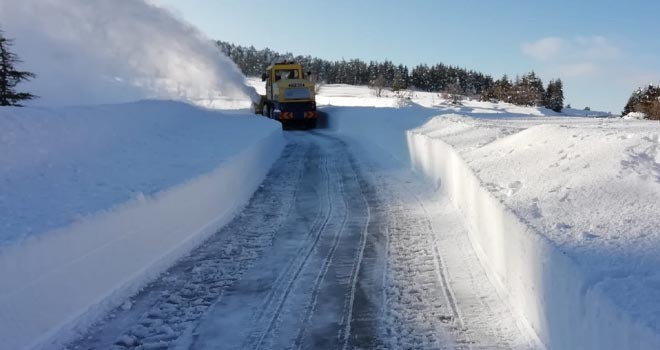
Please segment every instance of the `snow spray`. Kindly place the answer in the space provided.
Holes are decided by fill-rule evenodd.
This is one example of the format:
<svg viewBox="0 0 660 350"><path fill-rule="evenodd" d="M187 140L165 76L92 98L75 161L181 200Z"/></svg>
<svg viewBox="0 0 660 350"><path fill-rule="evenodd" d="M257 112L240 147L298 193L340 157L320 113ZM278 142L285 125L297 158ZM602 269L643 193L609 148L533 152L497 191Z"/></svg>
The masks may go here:
<svg viewBox="0 0 660 350"><path fill-rule="evenodd" d="M42 105L77 105L125 102L151 98L179 100L193 102L204 100L254 100L257 96L254 89L246 85L245 78L235 64L221 52L214 43L193 26L177 18L167 10L141 0L0 0L0 23L5 36L15 40L13 50L24 61L19 68L37 73L37 77L20 88L40 96L34 103Z"/></svg>

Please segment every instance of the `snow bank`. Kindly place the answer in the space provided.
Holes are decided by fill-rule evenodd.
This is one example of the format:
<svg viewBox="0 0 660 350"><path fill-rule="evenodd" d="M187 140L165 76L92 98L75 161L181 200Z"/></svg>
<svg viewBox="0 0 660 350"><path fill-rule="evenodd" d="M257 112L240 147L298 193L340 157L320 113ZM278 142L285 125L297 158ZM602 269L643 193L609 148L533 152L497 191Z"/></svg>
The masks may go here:
<svg viewBox="0 0 660 350"><path fill-rule="evenodd" d="M553 349L591 349L660 348L660 304L656 296L660 283L660 216L660 156L658 150L658 123L565 118L518 118L485 120L453 115L439 117L408 133L409 150L414 166L444 188L464 214L471 228L471 237L486 266L501 284L513 306L529 323L544 344Z"/></svg>
<svg viewBox="0 0 660 350"><path fill-rule="evenodd" d="M46 105L75 105L126 102L149 98L176 99L205 105L212 102L216 108L221 101L223 108L249 108L251 99L255 97L255 90L245 84L245 79L234 63L220 52L214 43L193 27L176 18L166 10L141 0L120 1L108 0L0 0L0 22L7 36L15 39L14 50L25 63L20 67L38 74L37 78L20 87L41 97L31 104Z"/></svg>
<svg viewBox="0 0 660 350"><path fill-rule="evenodd" d="M417 127L436 115L438 111L411 105L398 108L364 107L324 107L323 111L328 115L328 129L335 132L339 132L358 140L369 142L376 145L403 164L409 164L405 131Z"/></svg>
<svg viewBox="0 0 660 350"><path fill-rule="evenodd" d="M59 109L7 108L0 109L0 194L0 236L4 244L0 247L0 337L3 348L54 347L115 305L223 225L245 204L281 151L284 142L279 124L263 118L214 112L175 102L141 102L132 104Z"/></svg>

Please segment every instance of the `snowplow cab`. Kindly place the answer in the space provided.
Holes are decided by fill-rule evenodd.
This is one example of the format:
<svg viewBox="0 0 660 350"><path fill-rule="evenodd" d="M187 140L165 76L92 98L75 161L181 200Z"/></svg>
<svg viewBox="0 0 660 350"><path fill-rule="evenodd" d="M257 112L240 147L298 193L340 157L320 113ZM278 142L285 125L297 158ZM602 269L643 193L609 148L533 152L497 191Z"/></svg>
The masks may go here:
<svg viewBox="0 0 660 350"><path fill-rule="evenodd" d="M288 62L284 61L270 65L262 76L262 80L266 85L266 95L261 97L261 101L255 105L255 112L279 121L285 126L301 126L307 128L312 128L316 126L317 116L315 97L314 83L307 79L302 66L294 62Z"/></svg>

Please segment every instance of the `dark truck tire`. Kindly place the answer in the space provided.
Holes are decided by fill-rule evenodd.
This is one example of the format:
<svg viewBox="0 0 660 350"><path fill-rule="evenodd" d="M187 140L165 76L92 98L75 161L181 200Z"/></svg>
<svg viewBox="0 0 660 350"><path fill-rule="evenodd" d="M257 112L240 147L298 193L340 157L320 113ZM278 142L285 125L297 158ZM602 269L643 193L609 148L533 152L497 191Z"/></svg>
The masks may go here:
<svg viewBox="0 0 660 350"><path fill-rule="evenodd" d="M315 118L313 119L308 119L306 122L306 126L305 124L306 129L315 129L317 125L317 119Z"/></svg>
<svg viewBox="0 0 660 350"><path fill-rule="evenodd" d="M267 104L265 108L264 107L265 116L270 119L273 119L273 107L271 104Z"/></svg>

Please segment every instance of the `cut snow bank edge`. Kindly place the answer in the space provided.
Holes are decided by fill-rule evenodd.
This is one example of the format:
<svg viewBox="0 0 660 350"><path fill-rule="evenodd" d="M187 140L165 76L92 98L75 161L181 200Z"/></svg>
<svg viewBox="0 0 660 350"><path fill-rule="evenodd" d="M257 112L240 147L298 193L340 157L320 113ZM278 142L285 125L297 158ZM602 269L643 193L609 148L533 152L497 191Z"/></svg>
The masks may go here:
<svg viewBox="0 0 660 350"><path fill-rule="evenodd" d="M285 142L280 129L276 129L260 140L224 162L212 172L149 197L144 197L126 204L110 212L102 213L39 238L0 250L0 280L3 286L0 290L0 334L2 346L8 349L51 348L60 346L74 337L89 324L116 306L122 300L134 293L224 225L245 205L283 149Z"/></svg>
<svg viewBox="0 0 660 350"><path fill-rule="evenodd" d="M660 337L651 329L637 322L634 317L618 307L608 298L601 284L591 282L573 260L540 234L523 222L509 209L487 190L469 166L454 148L442 140L411 130L407 132L408 149L412 166L446 191L454 203L462 212L470 229L470 238L484 266L492 275L516 312L525 319L544 345L552 349L660 349Z"/></svg>

